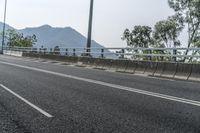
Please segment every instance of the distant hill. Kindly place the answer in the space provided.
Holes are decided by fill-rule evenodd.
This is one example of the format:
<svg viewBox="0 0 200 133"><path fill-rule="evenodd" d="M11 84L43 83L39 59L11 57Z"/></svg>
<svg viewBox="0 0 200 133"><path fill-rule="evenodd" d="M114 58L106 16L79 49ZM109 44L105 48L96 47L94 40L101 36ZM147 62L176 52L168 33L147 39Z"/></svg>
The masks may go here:
<svg viewBox="0 0 200 133"><path fill-rule="evenodd" d="M37 37L37 42L34 46L34 47L41 48L42 46L47 49L54 48L57 46L64 48L85 48L86 46L87 39L84 36L74 29L70 27L61 28L57 27L52 27L48 25L44 25L39 27L26 28L24 29L18 30L12 27L13 26L6 25L6 30L9 29L14 29L19 32L24 34L25 36L27 35L31 35L35 34ZM93 40L91 46L96 48L100 48L100 49L93 49L92 53L93 52L95 53L97 52L101 52L101 47L102 48L104 48L103 46L94 41ZM106 54L107 57L116 58L116 57L117 56L108 50L103 51L108 54ZM2 32L3 27L3 23L0 22L0 32ZM95 54L92 56L98 57L101 55L99 54ZM83 52L83 49L80 49L79 52ZM2 41L1 37L0 39L0 43ZM70 49L70 52L72 52L72 49Z"/></svg>
<svg viewBox="0 0 200 133"><path fill-rule="evenodd" d="M56 46L63 47L85 47L86 45L86 38L74 29L70 27L62 28L60 28L52 27L48 25L43 25L45 26L30 28L28 28L20 30L18 31L24 33L24 35L31 35L35 34L37 36L38 40L37 44L40 48L40 46L49 47L47 48L51 47L52 48ZM103 46L99 44L94 41L92 41L92 47L103 47Z"/></svg>
<svg viewBox="0 0 200 133"><path fill-rule="evenodd" d="M0 22L0 34L3 30L3 23ZM9 29L14 29L14 28L6 24L5 28L6 30ZM1 47L2 37L2 36L0 36L0 45Z"/></svg>
<svg viewBox="0 0 200 133"><path fill-rule="evenodd" d="M4 31L3 30L3 24L4 23L0 22L0 32ZM6 30L9 29L14 29L14 28L6 24L5 28L6 26Z"/></svg>
<svg viewBox="0 0 200 133"><path fill-rule="evenodd" d="M42 46L48 48L54 48L55 46L64 47L86 47L86 37L85 37L74 29L70 27L62 28L52 27L48 25L42 25L44 26L29 28L22 29L20 30L16 30L26 35L31 35L35 34L37 36L38 42L37 42L35 47L40 47ZM94 41L92 41L92 47L96 47L103 48L103 46ZM12 26L6 25L6 29L14 29ZM0 22L0 31L2 31L3 25L4 24Z"/></svg>

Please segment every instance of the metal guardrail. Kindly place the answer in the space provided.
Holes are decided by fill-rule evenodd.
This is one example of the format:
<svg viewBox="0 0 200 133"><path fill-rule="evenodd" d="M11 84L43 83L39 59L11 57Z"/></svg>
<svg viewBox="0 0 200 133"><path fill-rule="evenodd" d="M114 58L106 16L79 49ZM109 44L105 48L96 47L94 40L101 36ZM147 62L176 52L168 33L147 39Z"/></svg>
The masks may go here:
<svg viewBox="0 0 200 133"><path fill-rule="evenodd" d="M108 58L112 58L117 59L117 58L124 59L133 59L144 60L148 60L175 61L190 60L194 61L199 61L200 59L200 48L128 48L130 47L122 48L118 47L114 48L102 48L94 47L90 49L91 52L89 53L87 48L79 47L74 48L70 47L66 48L67 47L53 48L36 48L28 47L30 48L24 47L5 47L4 50L23 51L21 52L28 53L34 53L53 54L67 56L86 56L90 55L92 57ZM188 53L187 55L184 53Z"/></svg>

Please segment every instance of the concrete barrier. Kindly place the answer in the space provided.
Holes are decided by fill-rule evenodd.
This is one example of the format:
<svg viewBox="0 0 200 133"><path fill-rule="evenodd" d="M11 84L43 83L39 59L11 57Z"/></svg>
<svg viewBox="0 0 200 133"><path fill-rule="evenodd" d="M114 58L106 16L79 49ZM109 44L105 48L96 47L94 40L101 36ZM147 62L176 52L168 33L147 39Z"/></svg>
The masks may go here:
<svg viewBox="0 0 200 133"><path fill-rule="evenodd" d="M160 75L160 76L170 78L175 78L175 76L177 72L178 67L178 63L172 63L164 62L166 63L162 63L164 64L163 69Z"/></svg>
<svg viewBox="0 0 200 133"><path fill-rule="evenodd" d="M58 61L67 62L69 62L73 64L78 63L78 57L71 57L56 55L44 55L40 56L40 58L51 59Z"/></svg>
<svg viewBox="0 0 200 133"><path fill-rule="evenodd" d="M177 79L181 79L188 80L190 75L191 75L192 71L193 64L189 64L179 63L177 69L177 73L176 71L175 78Z"/></svg>
<svg viewBox="0 0 200 133"><path fill-rule="evenodd" d="M113 60L112 63L110 70L115 71L117 71L120 65L121 60Z"/></svg>
<svg viewBox="0 0 200 133"><path fill-rule="evenodd" d="M97 69L105 70L104 65L105 67L105 60L103 59L98 58L100 59L96 59L94 64L94 68Z"/></svg>
<svg viewBox="0 0 200 133"><path fill-rule="evenodd" d="M113 60L112 63L112 65L110 69L111 70L118 72L125 72L127 68L128 64L128 61L126 60Z"/></svg>
<svg viewBox="0 0 200 133"><path fill-rule="evenodd" d="M40 54L27 53L23 53L23 55L22 56L35 58L40 58Z"/></svg>
<svg viewBox="0 0 200 133"><path fill-rule="evenodd" d="M83 66L87 66L89 63L89 58L82 57L84 58L79 58L78 61L79 63L80 61Z"/></svg>
<svg viewBox="0 0 200 133"><path fill-rule="evenodd" d="M104 59L105 63L104 61L104 65L103 69L110 70L111 69L113 60L111 59Z"/></svg>
<svg viewBox="0 0 200 133"><path fill-rule="evenodd" d="M152 74L152 76L157 76L161 77L162 74L165 66L165 63L163 62L157 62L157 64L155 70Z"/></svg>
<svg viewBox="0 0 200 133"><path fill-rule="evenodd" d="M23 56L26 56L36 58L48 59L57 61L66 62L74 63L78 63L78 57L72 57L57 55L47 54L43 54L29 53L23 53Z"/></svg>
<svg viewBox="0 0 200 133"><path fill-rule="evenodd" d="M94 66L95 62L96 59L94 58L87 58L89 59L87 63L88 66Z"/></svg>
<svg viewBox="0 0 200 133"><path fill-rule="evenodd" d="M191 74L190 74L188 79L191 80L200 81L200 64L194 64L193 63L192 68Z"/></svg>
<svg viewBox="0 0 200 133"><path fill-rule="evenodd" d="M119 62L118 66L116 70L118 72L126 72L126 70L128 66L129 61L127 60L119 60Z"/></svg>
<svg viewBox="0 0 200 133"><path fill-rule="evenodd" d="M163 77L180 79L189 80L196 80L200 81L200 64L194 64L176 63L160 62L142 61L122 60L117 60L98 58L77 57L64 56L58 55L49 55L51 54L43 55L45 54L28 53L30 54L24 53L23 56L38 58L48 59L52 60L65 62L70 63L74 63L75 65L79 64L87 66L92 66L97 69L106 70L112 70L122 72L132 73L132 74L136 73L145 74L153 76Z"/></svg>
<svg viewBox="0 0 200 133"><path fill-rule="evenodd" d="M131 61L133 60L129 61L128 61L126 70L124 71L128 73L133 73L131 74L135 73L135 71L137 67L137 61Z"/></svg>
<svg viewBox="0 0 200 133"><path fill-rule="evenodd" d="M19 51L5 50L3 50L3 54L6 55L20 57L22 57L23 53L24 52Z"/></svg>
<svg viewBox="0 0 200 133"><path fill-rule="evenodd" d="M145 73L146 74L151 76L154 75L155 71L156 72L158 64L158 62L149 62L149 65L146 70Z"/></svg>
<svg viewBox="0 0 200 133"><path fill-rule="evenodd" d="M137 62L137 66L135 70L135 73L144 74L147 69L149 65L149 62L147 61L137 61L136 64Z"/></svg>
<svg viewBox="0 0 200 133"><path fill-rule="evenodd" d="M78 62L81 62L82 64L82 66L89 67L90 66L94 66L96 58L95 60L95 58L81 57L83 58L78 58Z"/></svg>
<svg viewBox="0 0 200 133"><path fill-rule="evenodd" d="M94 67L95 65L95 69L108 70L111 68L113 60L111 59L107 59L99 58L101 59L96 58L95 60Z"/></svg>

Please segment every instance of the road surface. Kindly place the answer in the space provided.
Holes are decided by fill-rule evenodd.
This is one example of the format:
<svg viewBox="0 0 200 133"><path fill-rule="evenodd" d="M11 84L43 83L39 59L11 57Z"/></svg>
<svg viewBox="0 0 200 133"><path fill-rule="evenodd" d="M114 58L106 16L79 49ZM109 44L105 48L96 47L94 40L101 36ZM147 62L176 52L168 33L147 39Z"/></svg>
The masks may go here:
<svg viewBox="0 0 200 133"><path fill-rule="evenodd" d="M110 72L92 69L64 65L61 63L50 62L50 61L27 58L12 57L0 55L0 133L200 133L200 83L155 78L133 75Z"/></svg>

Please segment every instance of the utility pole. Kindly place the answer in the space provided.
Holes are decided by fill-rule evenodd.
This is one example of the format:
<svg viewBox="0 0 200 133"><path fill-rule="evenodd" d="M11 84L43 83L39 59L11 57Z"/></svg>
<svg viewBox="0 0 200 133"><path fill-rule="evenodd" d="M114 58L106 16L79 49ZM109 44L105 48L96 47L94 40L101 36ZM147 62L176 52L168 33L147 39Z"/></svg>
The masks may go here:
<svg viewBox="0 0 200 133"><path fill-rule="evenodd" d="M6 19L7 5L7 0L5 0L5 4L4 17L3 30L2 40L2 44L1 53L0 54L3 54L3 49L5 42L5 33Z"/></svg>
<svg viewBox="0 0 200 133"><path fill-rule="evenodd" d="M91 45L92 33L92 28L93 14L93 10L94 0L91 0L90 3L89 19L88 30L87 45L87 55L90 56L91 49Z"/></svg>

